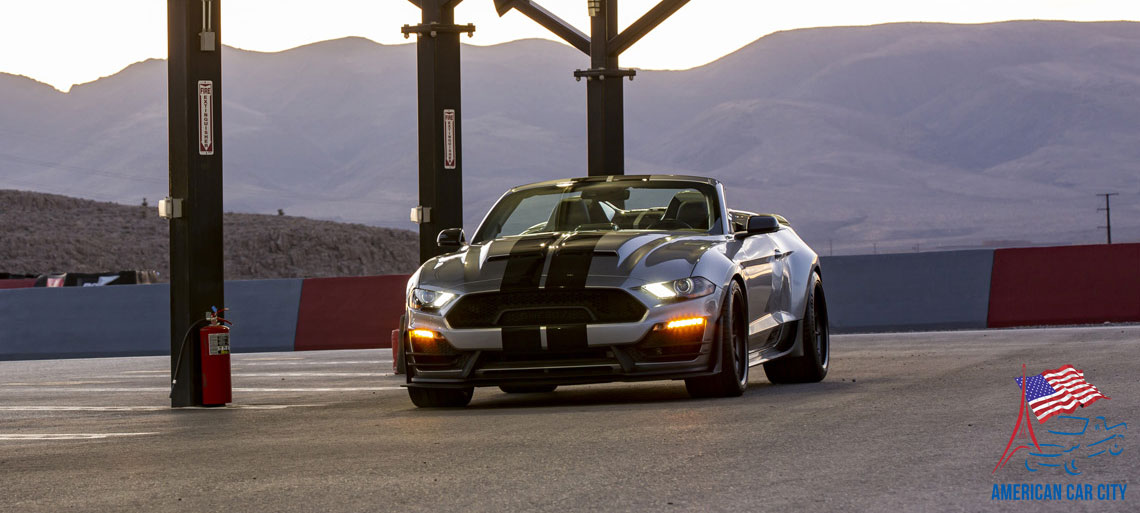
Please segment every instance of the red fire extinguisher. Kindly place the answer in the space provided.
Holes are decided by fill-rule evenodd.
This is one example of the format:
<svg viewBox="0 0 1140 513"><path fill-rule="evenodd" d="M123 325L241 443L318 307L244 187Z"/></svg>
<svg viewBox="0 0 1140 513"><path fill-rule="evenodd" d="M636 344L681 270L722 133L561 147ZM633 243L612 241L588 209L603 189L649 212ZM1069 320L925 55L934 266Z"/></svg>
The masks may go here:
<svg viewBox="0 0 1140 513"><path fill-rule="evenodd" d="M206 314L208 325L200 329L202 400L202 405L207 406L218 406L232 402L232 394L230 364L230 345L229 334L231 322L221 317L227 309L215 310Z"/></svg>

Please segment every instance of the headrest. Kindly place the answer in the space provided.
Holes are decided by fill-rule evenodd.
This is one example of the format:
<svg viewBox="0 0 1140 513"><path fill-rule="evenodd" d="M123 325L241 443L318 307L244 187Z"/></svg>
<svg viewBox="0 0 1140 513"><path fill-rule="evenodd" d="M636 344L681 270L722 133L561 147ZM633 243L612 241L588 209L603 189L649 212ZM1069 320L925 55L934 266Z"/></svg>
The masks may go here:
<svg viewBox="0 0 1140 513"><path fill-rule="evenodd" d="M553 215L554 219L553 226L553 231L571 231L582 225L588 224L603 223L607 221L604 211L596 201L575 197L562 199Z"/></svg>
<svg viewBox="0 0 1140 513"><path fill-rule="evenodd" d="M702 199L695 201L685 201L679 206L676 220L687 224L693 228L705 230L709 229L709 216L706 202Z"/></svg>

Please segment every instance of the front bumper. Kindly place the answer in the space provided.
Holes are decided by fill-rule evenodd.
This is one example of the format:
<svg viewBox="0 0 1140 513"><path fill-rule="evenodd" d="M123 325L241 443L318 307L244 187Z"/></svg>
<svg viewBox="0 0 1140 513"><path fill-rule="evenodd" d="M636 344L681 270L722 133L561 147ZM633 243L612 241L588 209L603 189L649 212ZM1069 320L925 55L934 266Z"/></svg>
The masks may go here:
<svg viewBox="0 0 1140 513"><path fill-rule="evenodd" d="M559 385L686 378L707 375L717 371L715 313L719 312L720 293L698 299L650 306L643 319L633 323L589 324L582 326L545 326L528 328L537 332L534 343L524 347L512 342L510 328L452 329L443 316L414 311L408 311L409 329L428 329L441 337L433 342L405 337L408 386L425 387L455 387L513 385ZM671 330L662 328L672 319L702 317L706 320L703 326ZM578 337L571 346L559 343L558 339L565 339L567 332Z"/></svg>

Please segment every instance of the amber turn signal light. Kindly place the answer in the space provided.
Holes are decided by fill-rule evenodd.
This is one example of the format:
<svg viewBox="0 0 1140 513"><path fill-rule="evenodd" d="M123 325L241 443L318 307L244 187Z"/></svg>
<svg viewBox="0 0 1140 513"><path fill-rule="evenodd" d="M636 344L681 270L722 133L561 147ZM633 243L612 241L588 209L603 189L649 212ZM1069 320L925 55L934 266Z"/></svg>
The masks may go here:
<svg viewBox="0 0 1140 513"><path fill-rule="evenodd" d="M702 326L706 323L705 318L701 317L695 317L693 318L686 318L670 321L665 325L665 329L674 329L694 327Z"/></svg>

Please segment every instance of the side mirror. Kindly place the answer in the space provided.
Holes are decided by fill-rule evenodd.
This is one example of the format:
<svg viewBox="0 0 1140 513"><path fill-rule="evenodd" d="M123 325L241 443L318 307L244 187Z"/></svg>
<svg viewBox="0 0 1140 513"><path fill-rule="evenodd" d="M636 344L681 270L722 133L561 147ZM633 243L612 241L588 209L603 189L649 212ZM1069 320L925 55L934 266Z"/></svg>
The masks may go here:
<svg viewBox="0 0 1140 513"><path fill-rule="evenodd" d="M780 228L779 220L775 216L767 215L753 215L748 218L745 232L747 236L777 232Z"/></svg>
<svg viewBox="0 0 1140 513"><path fill-rule="evenodd" d="M466 244L466 238L462 228L449 228L441 231L439 233L436 240L438 248L458 248Z"/></svg>

